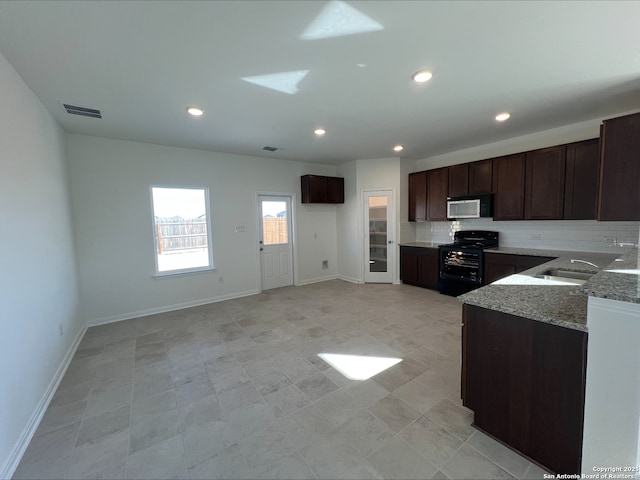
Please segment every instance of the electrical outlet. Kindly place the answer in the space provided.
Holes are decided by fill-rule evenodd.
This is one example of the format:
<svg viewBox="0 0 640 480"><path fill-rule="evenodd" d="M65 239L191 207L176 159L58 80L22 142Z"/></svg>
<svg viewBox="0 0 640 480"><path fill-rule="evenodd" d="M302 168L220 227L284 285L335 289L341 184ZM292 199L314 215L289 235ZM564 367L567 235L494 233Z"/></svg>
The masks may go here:
<svg viewBox="0 0 640 480"><path fill-rule="evenodd" d="M531 234L530 239L533 240L541 240L541 234Z"/></svg>
<svg viewBox="0 0 640 480"><path fill-rule="evenodd" d="M322 269L325 270L323 269L328 269L328 260L323 260L322 263Z"/></svg>

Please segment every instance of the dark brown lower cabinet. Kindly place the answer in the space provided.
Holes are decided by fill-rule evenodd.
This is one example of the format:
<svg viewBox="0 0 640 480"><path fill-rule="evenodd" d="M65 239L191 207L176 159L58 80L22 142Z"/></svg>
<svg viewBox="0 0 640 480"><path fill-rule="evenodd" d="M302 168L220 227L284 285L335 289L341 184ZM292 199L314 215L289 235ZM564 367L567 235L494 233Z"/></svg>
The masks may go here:
<svg viewBox="0 0 640 480"><path fill-rule="evenodd" d="M410 284L426 288L437 289L438 277L438 248L433 248L400 246L400 277L403 283Z"/></svg>
<svg viewBox="0 0 640 480"><path fill-rule="evenodd" d="M474 426L530 458L555 473L580 474L581 460L586 366L587 336L584 332L469 305L463 305L463 352L462 385L463 404L474 412Z"/></svg>
<svg viewBox="0 0 640 480"><path fill-rule="evenodd" d="M489 284L507 276L524 271L550 261L555 257L547 257L509 254L491 253L487 252L485 255L484 268L484 275L483 284Z"/></svg>

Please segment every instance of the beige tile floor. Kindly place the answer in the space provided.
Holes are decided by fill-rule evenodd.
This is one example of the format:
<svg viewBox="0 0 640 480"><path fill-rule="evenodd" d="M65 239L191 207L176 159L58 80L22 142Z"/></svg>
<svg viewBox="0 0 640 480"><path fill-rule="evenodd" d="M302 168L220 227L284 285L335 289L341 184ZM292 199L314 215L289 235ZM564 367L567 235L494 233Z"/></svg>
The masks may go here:
<svg viewBox="0 0 640 480"><path fill-rule="evenodd" d="M357 285L337 280L305 286L277 289L254 296L90 328L83 339L13 478L278 479L396 478L401 479L542 478L544 471L471 427L472 413L460 404L460 306L455 299L427 290L404 285ZM365 381L350 380L318 357L318 352L402 358L401 362Z"/></svg>

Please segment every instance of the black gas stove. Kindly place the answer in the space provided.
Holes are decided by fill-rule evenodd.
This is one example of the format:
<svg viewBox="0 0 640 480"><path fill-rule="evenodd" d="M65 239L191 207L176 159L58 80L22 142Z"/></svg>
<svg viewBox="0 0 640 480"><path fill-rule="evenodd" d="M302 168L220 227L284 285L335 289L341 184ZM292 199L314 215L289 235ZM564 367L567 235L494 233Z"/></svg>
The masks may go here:
<svg viewBox="0 0 640 480"><path fill-rule="evenodd" d="M449 295L456 296L466 293L481 286L483 282L484 272L484 250L488 248L497 248L499 244L499 232L491 231L480 231L473 230L469 231L455 231L453 243L439 246L439 275L438 288L439 292Z"/></svg>

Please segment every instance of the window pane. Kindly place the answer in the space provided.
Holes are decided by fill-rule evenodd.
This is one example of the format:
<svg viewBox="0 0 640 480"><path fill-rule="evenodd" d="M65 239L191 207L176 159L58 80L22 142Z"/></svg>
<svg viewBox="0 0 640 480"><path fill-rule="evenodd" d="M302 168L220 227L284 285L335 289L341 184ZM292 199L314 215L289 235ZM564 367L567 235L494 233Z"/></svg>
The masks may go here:
<svg viewBox="0 0 640 480"><path fill-rule="evenodd" d="M369 266L370 272L387 272L387 196L381 196L379 197L369 197Z"/></svg>
<svg viewBox="0 0 640 480"><path fill-rule="evenodd" d="M160 272L211 267L210 243L208 235L207 201L206 189L188 188L170 188L152 187L157 263L157 271Z"/></svg>
<svg viewBox="0 0 640 480"><path fill-rule="evenodd" d="M286 216L287 214L286 202L282 201L262 201L263 231L263 241L264 245L284 244L288 243L287 220Z"/></svg>

